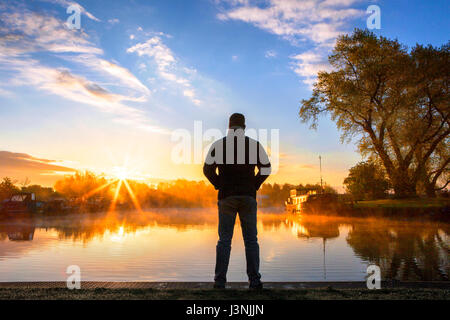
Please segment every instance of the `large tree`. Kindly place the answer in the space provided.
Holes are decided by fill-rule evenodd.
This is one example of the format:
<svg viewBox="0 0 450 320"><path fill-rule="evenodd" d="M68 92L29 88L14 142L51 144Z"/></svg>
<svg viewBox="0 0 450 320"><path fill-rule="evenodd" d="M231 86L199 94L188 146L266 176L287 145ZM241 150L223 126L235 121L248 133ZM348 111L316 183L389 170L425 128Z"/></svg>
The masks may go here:
<svg viewBox="0 0 450 320"><path fill-rule="evenodd" d="M410 51L396 40L378 37L370 31L356 29L353 34L339 37L329 60L333 70L329 72L319 72L317 81L314 86L312 97L302 102L299 114L303 122L310 122L314 129L317 125L318 117L323 114L329 114L342 132L342 141L357 138L360 152L366 155L375 155L380 159L398 197L408 197L416 194L416 185L421 182L433 189L443 175L448 171L449 161L448 143L450 131L449 98L448 92L450 68L449 51L450 45L446 44L440 48L417 46Z"/></svg>

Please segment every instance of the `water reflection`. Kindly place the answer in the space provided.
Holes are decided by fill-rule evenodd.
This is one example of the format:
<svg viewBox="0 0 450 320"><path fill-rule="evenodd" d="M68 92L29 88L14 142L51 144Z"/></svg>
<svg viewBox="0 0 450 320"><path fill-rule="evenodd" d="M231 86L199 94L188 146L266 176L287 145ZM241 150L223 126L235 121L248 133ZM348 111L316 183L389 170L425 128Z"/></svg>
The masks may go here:
<svg viewBox="0 0 450 320"><path fill-rule="evenodd" d="M22 218L20 219L14 219L10 220L7 224L0 224L0 241L3 240L8 239L11 241L32 241L34 236L35 228L35 224L33 219L27 218Z"/></svg>
<svg viewBox="0 0 450 320"><path fill-rule="evenodd" d="M448 240L449 230L448 225L438 225L430 223L411 223L373 220L353 224L353 228L348 237L347 241L357 255L369 261L380 265L384 278L393 278L403 280L448 280L450 268L449 263L449 244Z"/></svg>
<svg viewBox="0 0 450 320"><path fill-rule="evenodd" d="M50 279L52 270L65 266L63 256L75 256L78 264L84 264L92 280L136 280L136 275L145 280L209 281L213 269L217 224L216 210L200 210L184 209L172 210L162 209L143 213L118 213L60 216L0 222L0 281L13 280L20 275L15 271L7 271L19 267L27 275L19 278L30 280ZM301 216L272 211L259 213L259 225L263 276L269 281L363 280L365 268L369 262L381 266L383 279L418 280L448 280L450 272L449 259L449 241L450 225L445 223L396 221L384 219L343 218L324 216ZM233 242L232 261L230 267L231 281L245 279L242 239L237 239ZM62 261L51 261L53 251L59 252ZM38 268L48 268L48 272L37 271ZM12 263L11 258L19 259Z"/></svg>
<svg viewBox="0 0 450 320"><path fill-rule="evenodd" d="M340 236L339 230L339 226L344 223L335 218L331 218L326 216L300 216L289 215L286 220L288 224L292 229L293 232L296 233L299 238L303 237L308 238L321 238L324 240L336 238Z"/></svg>

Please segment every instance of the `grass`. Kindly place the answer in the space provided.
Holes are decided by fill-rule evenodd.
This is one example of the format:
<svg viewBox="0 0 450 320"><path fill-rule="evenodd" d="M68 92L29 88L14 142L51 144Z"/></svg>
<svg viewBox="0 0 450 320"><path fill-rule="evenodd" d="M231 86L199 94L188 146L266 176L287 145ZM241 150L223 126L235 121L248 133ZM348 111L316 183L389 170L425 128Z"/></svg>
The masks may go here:
<svg viewBox="0 0 450 320"><path fill-rule="evenodd" d="M437 199L429 198L425 199L421 198L415 198L413 199L386 199L380 200L362 201L358 201L355 205L356 208L439 208L450 205L450 199L435 198Z"/></svg>
<svg viewBox="0 0 450 320"><path fill-rule="evenodd" d="M0 300L34 299L41 300L155 300L337 300L414 300L450 300L450 290L442 289L411 289L401 288L376 290L360 289L337 289L330 287L329 288L313 289L297 289L293 290L279 289L265 289L261 291L254 291L235 289L220 290L208 289L177 289L169 290L147 289L85 289L79 290L57 289L29 289L25 288L15 289L0 289Z"/></svg>

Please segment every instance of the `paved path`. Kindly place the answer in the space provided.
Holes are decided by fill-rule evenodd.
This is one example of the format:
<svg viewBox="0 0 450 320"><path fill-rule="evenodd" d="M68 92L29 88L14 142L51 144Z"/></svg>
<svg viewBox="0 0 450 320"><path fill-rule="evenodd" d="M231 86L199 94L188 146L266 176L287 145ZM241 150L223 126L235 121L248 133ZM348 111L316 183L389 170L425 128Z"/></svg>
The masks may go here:
<svg viewBox="0 0 450 320"><path fill-rule="evenodd" d="M86 281L81 283L81 289L95 289L99 288L112 289L200 289L211 289L214 283L208 282L108 282ZM367 288L365 282L264 282L264 288L271 289L294 289L317 288L324 288L331 287L339 289L362 288ZM383 281L381 287L384 288L433 288L450 289L450 281L424 282L415 282ZM0 282L0 289L11 288L66 288L66 282ZM249 285L245 282L231 282L227 284L227 288L236 289L246 289Z"/></svg>

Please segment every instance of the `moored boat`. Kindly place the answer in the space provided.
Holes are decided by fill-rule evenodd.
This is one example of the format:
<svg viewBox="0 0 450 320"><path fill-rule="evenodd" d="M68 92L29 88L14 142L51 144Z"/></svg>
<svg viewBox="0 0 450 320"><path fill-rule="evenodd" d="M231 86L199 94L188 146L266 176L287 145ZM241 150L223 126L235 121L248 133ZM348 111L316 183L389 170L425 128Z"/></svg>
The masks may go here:
<svg viewBox="0 0 450 320"><path fill-rule="evenodd" d="M11 198L3 202L2 209L2 214L8 217L13 217L28 216L33 214L37 211L37 206L36 197L34 193L18 193L11 196Z"/></svg>

